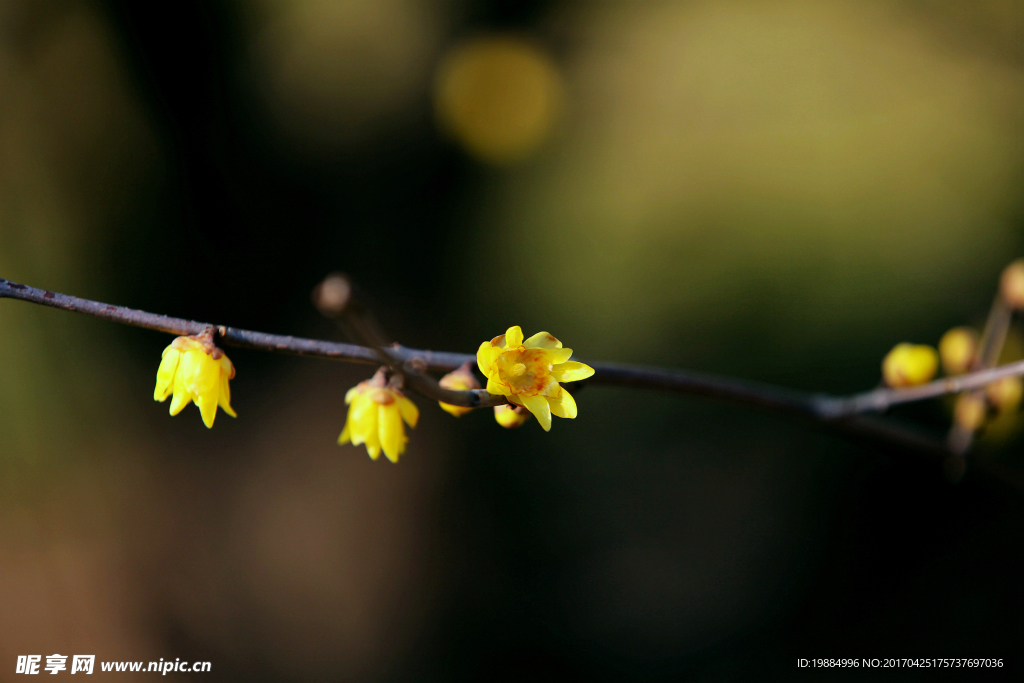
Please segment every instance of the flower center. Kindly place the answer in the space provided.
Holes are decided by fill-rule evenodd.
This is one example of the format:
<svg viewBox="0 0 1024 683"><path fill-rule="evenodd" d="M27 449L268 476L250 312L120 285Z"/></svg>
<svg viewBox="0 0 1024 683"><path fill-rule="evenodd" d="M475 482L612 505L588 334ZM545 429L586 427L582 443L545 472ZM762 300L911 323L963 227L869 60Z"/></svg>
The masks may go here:
<svg viewBox="0 0 1024 683"><path fill-rule="evenodd" d="M541 349L525 349L521 348L504 351L497 360L498 379L507 384L514 394L539 395L549 383L551 367L547 354Z"/></svg>

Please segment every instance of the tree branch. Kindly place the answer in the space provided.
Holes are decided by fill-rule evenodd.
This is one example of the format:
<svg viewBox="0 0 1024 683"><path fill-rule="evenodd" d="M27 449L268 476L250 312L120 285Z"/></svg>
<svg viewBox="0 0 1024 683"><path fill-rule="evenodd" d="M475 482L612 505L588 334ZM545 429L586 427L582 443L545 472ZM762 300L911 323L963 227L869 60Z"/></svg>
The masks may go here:
<svg viewBox="0 0 1024 683"><path fill-rule="evenodd" d="M888 442L931 455L948 455L950 450L940 441L904 427L861 416L862 413L884 411L894 405L980 388L1003 377L1024 375L1024 360L1016 363L940 380L917 387L894 389L885 388L845 397L816 394L702 373L609 363L589 363L596 371L585 383L668 391L708 397L808 419L849 435ZM495 397L482 390L454 391L441 388L426 372L450 372L468 361L475 361L475 355L424 350L374 342L375 348L346 343L271 334L171 317L42 290L0 279L0 298L9 298L86 314L124 324L180 335L195 335L212 328L221 343L236 347L367 364L385 364L413 379L413 387L433 399L468 407L499 405L505 401L504 397Z"/></svg>

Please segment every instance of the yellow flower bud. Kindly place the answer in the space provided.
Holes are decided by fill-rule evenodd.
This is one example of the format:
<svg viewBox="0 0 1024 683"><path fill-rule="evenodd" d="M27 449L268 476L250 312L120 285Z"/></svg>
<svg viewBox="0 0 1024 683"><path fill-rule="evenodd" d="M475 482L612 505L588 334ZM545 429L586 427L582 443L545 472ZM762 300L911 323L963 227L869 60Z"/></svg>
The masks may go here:
<svg viewBox="0 0 1024 683"><path fill-rule="evenodd" d="M396 463L406 448L407 439L402 421L415 428L419 415L417 407L397 389L388 386L385 372L379 371L372 379L363 382L346 392L345 401L350 406L344 428L338 440L339 446L351 442L354 447L364 443L370 457L376 461L382 449L391 462Z"/></svg>
<svg viewBox="0 0 1024 683"><path fill-rule="evenodd" d="M178 414L191 400L200 410L204 424L210 429L213 425L218 406L232 417L238 416L231 407L229 381L235 374L234 366L222 350L214 346L211 333L204 333L199 335L178 337L164 349L157 375L157 381L154 391L154 399L162 402L173 395L169 411L172 416Z"/></svg>
<svg viewBox="0 0 1024 683"><path fill-rule="evenodd" d="M956 327L947 331L940 340L938 349L944 372L948 375L956 375L968 372L975 360L977 354L979 341L977 333L973 329L965 327Z"/></svg>
<svg viewBox="0 0 1024 683"><path fill-rule="evenodd" d="M977 430L983 425L987 415L988 406L984 398L980 396L970 393L965 393L958 397L954 410L954 420L956 424L972 432Z"/></svg>
<svg viewBox="0 0 1024 683"><path fill-rule="evenodd" d="M564 348L561 342L547 332L540 332L525 340L520 326L512 326L504 334L482 343L477 351L477 362L480 370L488 379L486 389L491 394L506 396L511 403L524 407L534 415L545 431L550 431L552 415L571 419L577 416L577 406L572 396L558 383L582 380L595 374L592 367L569 359L573 350Z"/></svg>
<svg viewBox="0 0 1024 683"><path fill-rule="evenodd" d="M520 426L528 420L531 415L526 409L521 406L506 405L495 406L494 413L496 421L502 426L506 428L515 428Z"/></svg>
<svg viewBox="0 0 1024 683"><path fill-rule="evenodd" d="M902 343L895 346L885 357L882 364L882 371L885 382L892 387L908 387L926 383L932 379L936 373L938 365L938 357L935 349L926 345L915 345L907 343Z"/></svg>
<svg viewBox="0 0 1024 683"><path fill-rule="evenodd" d="M1001 294L1004 300L1009 306L1015 310L1024 310L1024 259L1017 259L1008 266L1003 272L1001 278Z"/></svg>
<svg viewBox="0 0 1024 683"><path fill-rule="evenodd" d="M439 385L443 388L453 390L470 390L479 389L480 385L471 370L472 362L468 361L464 365L442 377L439 381ZM439 402L440 407L453 416L458 417L473 410L473 408L454 405L442 402Z"/></svg>
<svg viewBox="0 0 1024 683"><path fill-rule="evenodd" d="M991 405L1001 412L1014 410L1019 406L1024 395L1024 386L1020 377L1006 377L986 386L985 393Z"/></svg>

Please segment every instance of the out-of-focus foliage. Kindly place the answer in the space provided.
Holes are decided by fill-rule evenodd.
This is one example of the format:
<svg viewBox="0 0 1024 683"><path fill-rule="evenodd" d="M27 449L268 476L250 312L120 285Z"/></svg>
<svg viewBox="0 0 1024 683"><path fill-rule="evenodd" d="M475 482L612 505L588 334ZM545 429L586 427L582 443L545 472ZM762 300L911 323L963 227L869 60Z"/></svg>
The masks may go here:
<svg viewBox="0 0 1024 683"><path fill-rule="evenodd" d="M506 163L517 161L535 152L550 134L557 121L564 96L560 72L548 55L528 41L510 36L489 36L475 39L451 50L438 67L434 96L439 123L472 154L485 162Z"/></svg>
<svg viewBox="0 0 1024 683"><path fill-rule="evenodd" d="M386 133L389 127L406 124L415 111L416 99L424 96L445 31L450 30L451 2L420 0L262 0L238 4L249 18L250 44L247 57L252 66L254 85L282 133L312 151L338 143L352 143Z"/></svg>
<svg viewBox="0 0 1024 683"><path fill-rule="evenodd" d="M765 334L812 338L815 345L859 331L864 325L944 313L967 281L990 280L1013 254L1019 202L1022 94L1019 70L949 46L893 6L867 3L658 3L605 3L566 11L566 31L577 47L566 66L574 98L566 118L564 142L549 152L544 166L508 187L502 202L504 221L492 232L481 273L496 261L512 233L526 258L517 273L543 287L558 286L565 296L531 298L523 313L570 320L593 335L604 356L628 345L637 353L652 354L669 339L702 353L701 336L681 332L682 319L720 324L769 306L773 317Z"/></svg>

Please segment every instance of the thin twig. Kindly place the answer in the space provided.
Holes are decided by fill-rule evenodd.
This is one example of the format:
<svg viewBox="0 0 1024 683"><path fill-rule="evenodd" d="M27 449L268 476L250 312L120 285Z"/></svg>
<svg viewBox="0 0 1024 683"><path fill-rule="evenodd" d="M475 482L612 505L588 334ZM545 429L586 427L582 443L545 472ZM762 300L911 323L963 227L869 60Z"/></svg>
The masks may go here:
<svg viewBox="0 0 1024 683"><path fill-rule="evenodd" d="M1003 378L1015 376L1024 376L1024 361L1019 361L1001 366L937 380L920 386L896 389L883 388L847 397L820 397L816 403L820 416L825 418L845 416L870 412L882 412L895 405L919 401L981 388Z"/></svg>
<svg viewBox="0 0 1024 683"><path fill-rule="evenodd" d="M988 370L996 366L1008 333L1012 317L1012 309L1006 301L1001 287L993 301L983 332L976 361L971 369L976 372ZM947 436L947 445L953 457L962 460L974 441L974 427L954 421ZM984 401L983 393L980 389L972 387L972 399ZM964 469L961 463L955 467L959 472Z"/></svg>
<svg viewBox="0 0 1024 683"><path fill-rule="evenodd" d="M374 350L381 362L412 388L426 397L449 404L467 408L490 407L507 404L505 396L493 395L481 389L453 390L441 386L436 379L427 374L428 364L425 358L419 355L404 358L400 346L388 344L386 335L348 277L339 273L333 273L325 278L313 291L313 302L323 315L336 321L350 336ZM415 350L406 350L416 354Z"/></svg>

